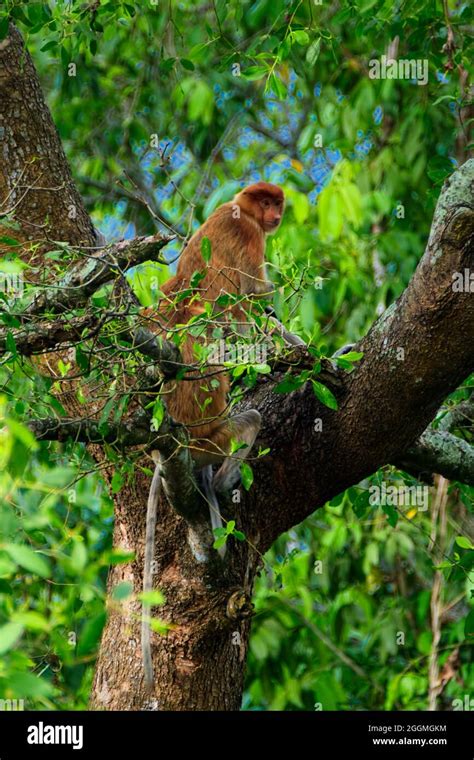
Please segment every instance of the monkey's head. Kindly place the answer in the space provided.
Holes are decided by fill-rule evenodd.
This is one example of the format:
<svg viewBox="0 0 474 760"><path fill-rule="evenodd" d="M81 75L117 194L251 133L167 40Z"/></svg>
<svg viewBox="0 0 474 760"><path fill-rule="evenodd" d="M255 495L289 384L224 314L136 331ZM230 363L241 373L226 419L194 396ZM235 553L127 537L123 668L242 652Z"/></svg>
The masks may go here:
<svg viewBox="0 0 474 760"><path fill-rule="evenodd" d="M283 215L285 198L282 189L278 186L274 184L263 182L258 182L245 188L235 196L234 202L238 204L243 211L253 217L261 227L266 234L270 234L276 231L280 224Z"/></svg>

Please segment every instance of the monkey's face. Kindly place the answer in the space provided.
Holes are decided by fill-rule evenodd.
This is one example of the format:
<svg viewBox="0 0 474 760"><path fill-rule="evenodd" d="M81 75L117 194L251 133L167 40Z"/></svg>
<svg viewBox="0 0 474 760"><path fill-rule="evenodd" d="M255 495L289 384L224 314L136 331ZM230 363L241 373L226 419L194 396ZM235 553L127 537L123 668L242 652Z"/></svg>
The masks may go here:
<svg viewBox="0 0 474 760"><path fill-rule="evenodd" d="M259 203L261 211L261 225L266 234L273 234L279 226L283 215L284 207L284 202L281 198L264 197L260 199Z"/></svg>
<svg viewBox="0 0 474 760"><path fill-rule="evenodd" d="M276 231L280 224L283 215L284 207L284 194L282 189L278 186L271 183L259 182L246 188L236 195L233 201L241 207L241 209L254 219L266 234L270 234Z"/></svg>

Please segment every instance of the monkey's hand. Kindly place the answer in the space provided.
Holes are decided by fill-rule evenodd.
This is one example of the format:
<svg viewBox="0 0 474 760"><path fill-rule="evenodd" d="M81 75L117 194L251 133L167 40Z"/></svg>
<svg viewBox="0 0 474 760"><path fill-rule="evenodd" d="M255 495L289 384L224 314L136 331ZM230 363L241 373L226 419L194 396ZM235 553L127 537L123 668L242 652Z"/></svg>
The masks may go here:
<svg viewBox="0 0 474 760"><path fill-rule="evenodd" d="M270 306L265 307L265 311L269 316L268 322L269 326L269 335L275 334L279 335L285 342L288 346L306 346L305 342L298 336L288 331L280 321L276 318L274 308Z"/></svg>

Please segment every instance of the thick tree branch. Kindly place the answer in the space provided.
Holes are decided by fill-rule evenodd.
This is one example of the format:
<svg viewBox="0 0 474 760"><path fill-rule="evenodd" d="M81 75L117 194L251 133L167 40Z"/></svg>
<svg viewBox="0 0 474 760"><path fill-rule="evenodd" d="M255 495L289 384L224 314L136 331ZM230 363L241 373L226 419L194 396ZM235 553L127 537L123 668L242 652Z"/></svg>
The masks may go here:
<svg viewBox="0 0 474 760"><path fill-rule="evenodd" d="M0 355L13 350L8 341L9 335L14 340L16 352L21 355L26 357L41 353L54 348L60 344L74 344L95 334L96 330L91 330L88 335L83 336L83 332L86 328L96 326L100 318L95 314L89 314L79 317L73 317L68 320L45 320L24 328L0 328Z"/></svg>
<svg viewBox="0 0 474 760"><path fill-rule="evenodd" d="M115 276L121 275L133 266L148 260L157 260L157 254L172 238L158 233L152 236L138 238L108 245L96 252L88 254L86 258L71 266L62 279L56 284L47 288L37 295L26 309L25 314L31 315L46 312L60 313L83 305L91 295Z"/></svg>
<svg viewBox="0 0 474 760"><path fill-rule="evenodd" d="M29 421L29 427L38 440L58 441L65 442L69 440L73 440L79 443L105 443L114 444L122 448L141 445L145 447L158 448L163 443L162 431L155 432L151 429L150 415L140 410L127 419L123 418L119 423L108 422L102 423L95 419L85 418L46 418Z"/></svg>
<svg viewBox="0 0 474 760"><path fill-rule="evenodd" d="M439 474L450 480L456 480L465 484L474 486L474 447L462 439L447 432L433 430L429 427L418 440L415 445L407 449L398 462L397 465L408 471L413 470Z"/></svg>

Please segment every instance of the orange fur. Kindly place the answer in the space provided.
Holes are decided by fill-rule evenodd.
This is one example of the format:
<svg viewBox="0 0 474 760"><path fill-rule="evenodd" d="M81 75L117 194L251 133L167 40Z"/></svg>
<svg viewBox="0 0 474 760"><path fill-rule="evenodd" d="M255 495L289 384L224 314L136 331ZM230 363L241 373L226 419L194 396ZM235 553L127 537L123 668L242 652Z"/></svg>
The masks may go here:
<svg viewBox="0 0 474 760"><path fill-rule="evenodd" d="M192 237L180 257L176 273L162 288L164 296L157 309L144 310L146 315L173 329L178 325L186 325L191 317L204 313L202 301L215 302L219 295L226 293L244 295L269 293L273 289L266 276L264 260L265 235L276 230L280 223L284 207L284 192L276 185L260 182L243 189L232 201L217 208ZM226 372L212 364L205 370L220 382L215 390L209 384L212 379L182 380L167 384L165 396L168 410L173 419L188 426L191 434L192 455L199 465L222 460L229 452L231 439L235 433L231 420L227 421L227 396L229 389L229 378ZM197 271L205 271L199 286L201 305L196 297L176 302L172 301L176 295L189 287L192 274ZM194 346L198 339L187 336L180 347L184 364L192 364L196 361ZM206 265L201 254L201 241L206 236L211 242L211 257ZM245 320L243 308L227 307L227 316ZM165 337L166 332L152 322L149 327ZM207 397L212 401L204 406Z"/></svg>

